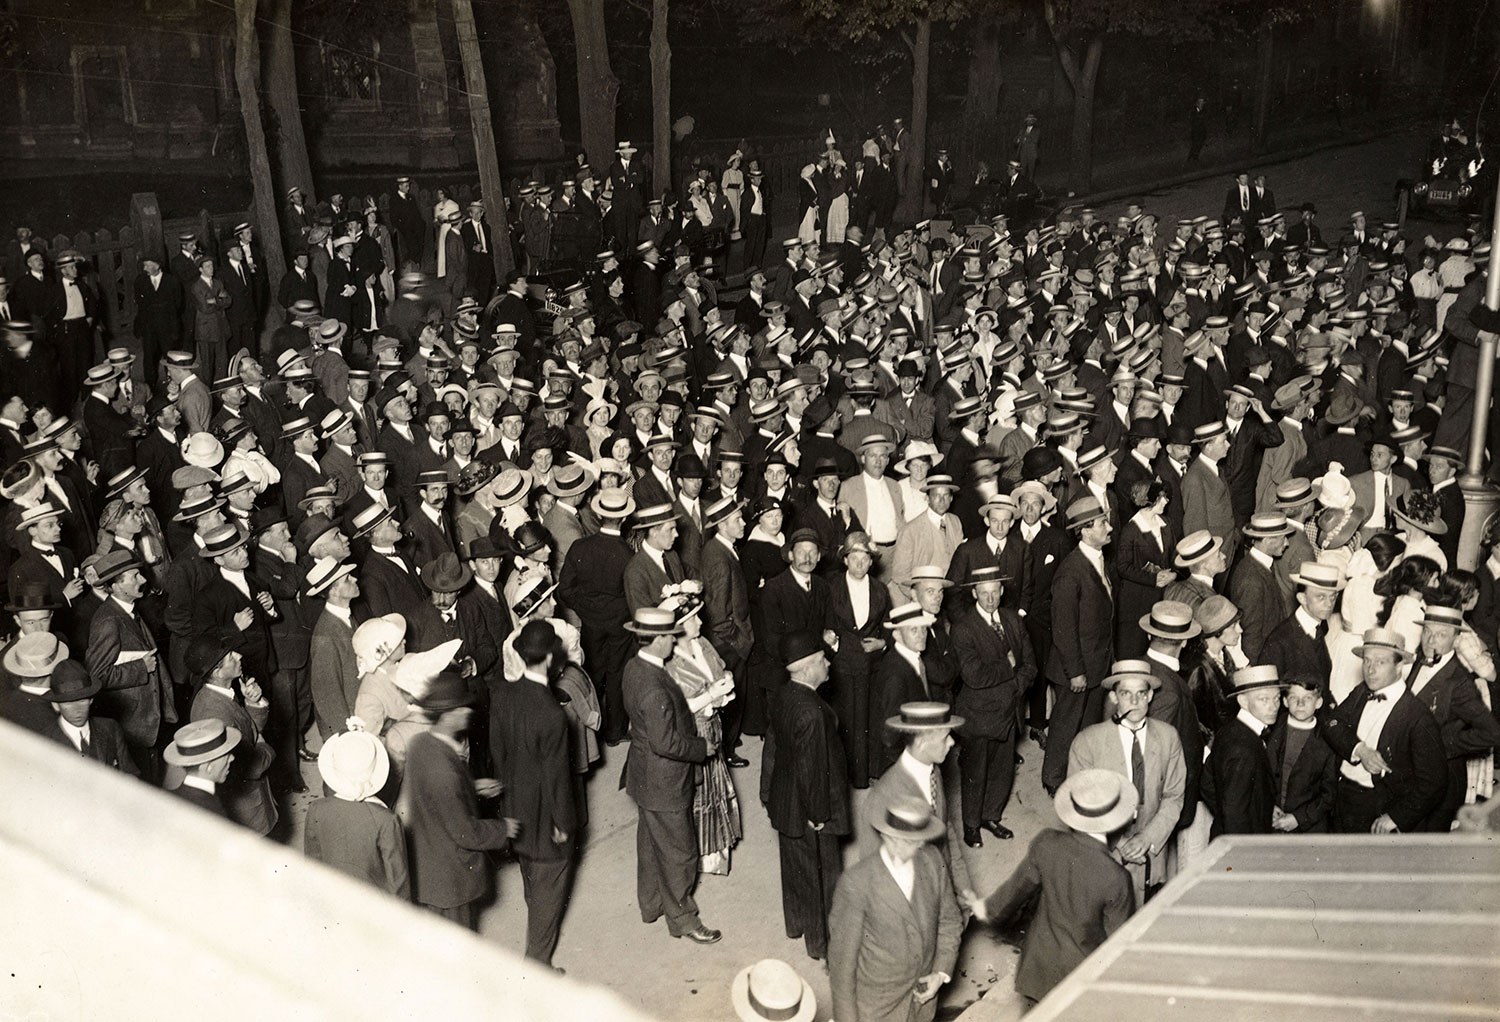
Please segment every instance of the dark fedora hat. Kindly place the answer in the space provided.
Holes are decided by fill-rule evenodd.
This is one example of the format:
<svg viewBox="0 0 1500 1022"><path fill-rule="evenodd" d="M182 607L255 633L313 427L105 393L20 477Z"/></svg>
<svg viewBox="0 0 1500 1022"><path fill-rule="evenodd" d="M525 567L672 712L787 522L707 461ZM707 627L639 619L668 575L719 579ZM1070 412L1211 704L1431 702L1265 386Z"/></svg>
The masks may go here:
<svg viewBox="0 0 1500 1022"><path fill-rule="evenodd" d="M422 566L419 571L421 581L430 591L445 593L457 592L465 587L473 577L471 569L461 562L454 552L444 551Z"/></svg>
<svg viewBox="0 0 1500 1022"><path fill-rule="evenodd" d="M419 707L430 712L442 712L460 707L474 705L474 696L465 680L457 673L450 671L443 671L434 678L426 692L415 701Z"/></svg>
<svg viewBox="0 0 1500 1022"><path fill-rule="evenodd" d="M783 641L782 658L784 665L789 666L824 651L825 648L820 635L812 631L795 631L788 634Z"/></svg>
<svg viewBox="0 0 1500 1022"><path fill-rule="evenodd" d="M70 659L59 662L53 669L45 698L53 703L61 703L93 698L100 692L103 686L102 675L96 679L82 664Z"/></svg>

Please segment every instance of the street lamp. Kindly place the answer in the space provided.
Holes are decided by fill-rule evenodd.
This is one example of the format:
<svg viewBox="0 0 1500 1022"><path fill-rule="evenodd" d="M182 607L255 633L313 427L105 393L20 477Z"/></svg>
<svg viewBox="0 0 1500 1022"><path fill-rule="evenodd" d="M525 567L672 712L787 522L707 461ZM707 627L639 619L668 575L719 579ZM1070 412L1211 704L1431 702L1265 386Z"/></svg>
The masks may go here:
<svg viewBox="0 0 1500 1022"><path fill-rule="evenodd" d="M1478 554L1488 520L1500 501L1500 494L1485 483L1483 462L1493 393L1498 336L1494 331L1479 331L1478 336L1478 364L1474 387L1475 393L1474 416L1471 426L1466 469L1459 479L1466 498L1465 530L1460 542L1460 561L1471 568L1478 563ZM1486 270L1486 285L1484 304L1489 310L1500 310L1500 273L1496 272L1493 257ZM1500 177L1498 177L1490 236L1492 243L1500 236ZM1500 450L1492 453L1500 459Z"/></svg>

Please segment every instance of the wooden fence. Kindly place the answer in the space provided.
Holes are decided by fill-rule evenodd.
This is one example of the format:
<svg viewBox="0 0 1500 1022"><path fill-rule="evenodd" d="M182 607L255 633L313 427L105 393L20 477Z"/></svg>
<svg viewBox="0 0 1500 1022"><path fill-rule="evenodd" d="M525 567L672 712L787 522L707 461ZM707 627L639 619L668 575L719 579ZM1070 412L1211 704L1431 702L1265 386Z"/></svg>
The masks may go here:
<svg viewBox="0 0 1500 1022"><path fill-rule="evenodd" d="M97 289L101 299L105 337L113 341L132 336L136 312L134 286L143 259L152 256L163 260L178 248L178 235L189 230L196 235L201 252L217 252L239 222L257 223L248 212L212 214L205 210L194 217L163 220L153 212L158 208L153 194L138 195L132 205L132 223L113 230L105 228L43 238L53 259L67 251L83 257L85 262L80 275ZM7 235L13 235L13 229L6 228Z"/></svg>

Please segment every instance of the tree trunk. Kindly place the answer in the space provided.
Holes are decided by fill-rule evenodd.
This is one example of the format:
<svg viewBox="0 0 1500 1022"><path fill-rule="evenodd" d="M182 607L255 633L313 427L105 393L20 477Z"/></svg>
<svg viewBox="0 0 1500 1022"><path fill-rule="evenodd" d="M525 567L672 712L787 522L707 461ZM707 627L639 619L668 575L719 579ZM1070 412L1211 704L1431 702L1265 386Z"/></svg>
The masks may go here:
<svg viewBox="0 0 1500 1022"><path fill-rule="evenodd" d="M931 18L925 15L917 19L914 36L909 40L912 57L912 109L910 139L906 154L906 185L896 218L909 221L918 219L925 209L926 177L925 162L927 139L928 105L931 41Z"/></svg>
<svg viewBox="0 0 1500 1022"><path fill-rule="evenodd" d="M1274 54L1274 26L1268 16L1260 29L1257 39L1257 71L1254 110L1252 148L1255 153L1265 152L1267 147L1269 110L1273 86Z"/></svg>
<svg viewBox="0 0 1500 1022"><path fill-rule="evenodd" d="M511 255L504 204L504 185L498 162L487 86L471 0L452 0L454 23L468 94L468 105L480 179L480 190L488 211L492 240L489 253L494 263L495 279L502 282L511 268ZM482 304L488 301L489 295L476 296Z"/></svg>
<svg viewBox="0 0 1500 1022"><path fill-rule="evenodd" d="M301 187L308 203L316 204L315 188L302 119L291 28L291 0L266 0L266 43L263 63L266 91L277 121L275 151L276 169L279 180L276 194L280 195L293 186Z"/></svg>
<svg viewBox="0 0 1500 1022"><path fill-rule="evenodd" d="M982 125L993 121L998 111L998 101L1002 78L1000 55L1000 32L998 18L993 14L984 14L975 19L970 39L973 48L969 62L964 110L966 119L972 124Z"/></svg>
<svg viewBox="0 0 1500 1022"><path fill-rule="evenodd" d="M235 59L235 77L244 125L252 181L255 218L261 241L268 280L279 281L285 273L286 267L272 175L260 109L260 58L256 24L256 0L235 0L236 30ZM271 312L267 327L279 325L279 313Z"/></svg>
<svg viewBox="0 0 1500 1022"><path fill-rule="evenodd" d="M567 0L574 29L580 111L581 141L586 156L601 177L615 146L615 110L619 84L610 67L604 11L604 0Z"/></svg>
<svg viewBox="0 0 1500 1022"><path fill-rule="evenodd" d="M1095 90L1103 43L1103 34L1090 37L1083 62L1079 64L1072 48L1054 34L1059 59L1073 92L1071 147L1071 194L1085 194L1092 187L1092 140Z"/></svg>
<svg viewBox="0 0 1500 1022"><path fill-rule="evenodd" d="M653 159L654 193L659 196L663 191L672 187L671 74L671 52L668 34L669 0L653 0L649 54L651 71L653 124L652 155Z"/></svg>

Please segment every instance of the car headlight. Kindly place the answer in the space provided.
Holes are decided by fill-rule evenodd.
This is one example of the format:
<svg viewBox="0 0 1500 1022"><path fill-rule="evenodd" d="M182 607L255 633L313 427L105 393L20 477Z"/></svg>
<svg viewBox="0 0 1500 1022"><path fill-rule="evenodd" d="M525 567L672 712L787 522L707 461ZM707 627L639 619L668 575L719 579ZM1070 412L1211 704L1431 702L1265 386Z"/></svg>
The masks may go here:
<svg viewBox="0 0 1500 1022"><path fill-rule="evenodd" d="M1413 187L1413 192L1417 194L1425 194L1428 190L1428 185L1424 182L1417 182Z"/></svg>
<svg viewBox="0 0 1500 1022"><path fill-rule="evenodd" d="M1458 197L1466 199L1472 194L1473 189L1467 182L1458 186L1457 193Z"/></svg>

